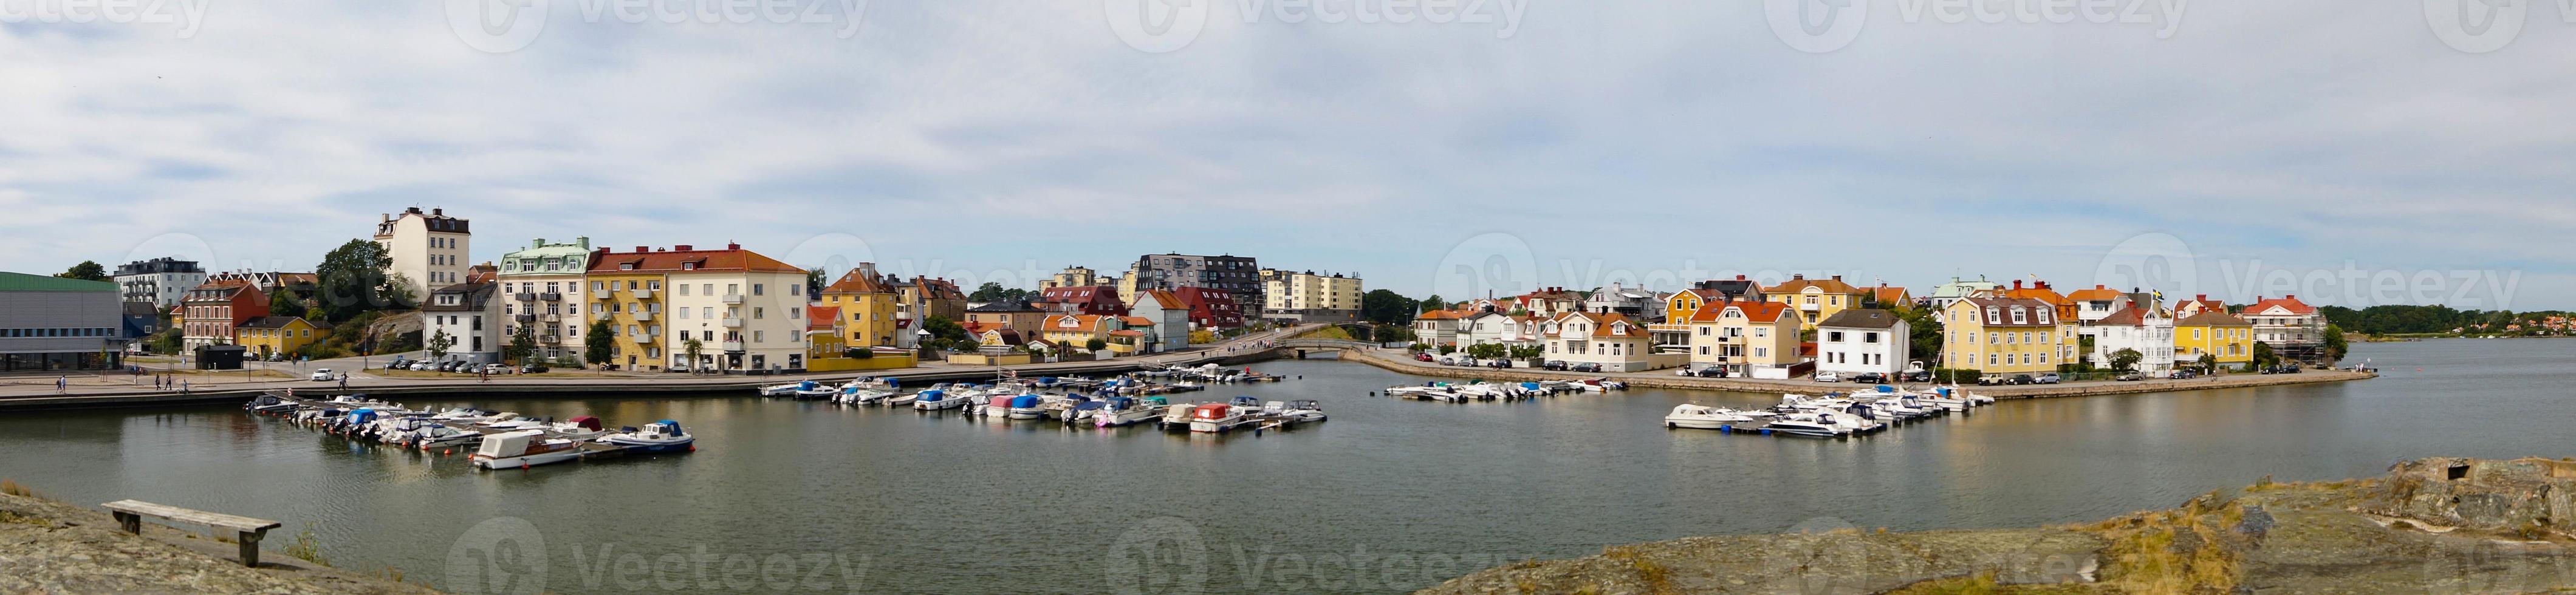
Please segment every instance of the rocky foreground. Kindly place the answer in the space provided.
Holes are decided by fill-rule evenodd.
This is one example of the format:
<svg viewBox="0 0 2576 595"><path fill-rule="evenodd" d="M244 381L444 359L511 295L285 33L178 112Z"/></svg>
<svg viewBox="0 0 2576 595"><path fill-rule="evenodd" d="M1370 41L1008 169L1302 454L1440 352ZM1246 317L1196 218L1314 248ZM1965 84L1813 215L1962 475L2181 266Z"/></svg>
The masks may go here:
<svg viewBox="0 0 2576 595"><path fill-rule="evenodd" d="M2436 458L2397 465L2383 478L2312 484L2264 484L2201 495L2175 509L2136 513L2092 524L2034 529L1893 533L1850 530L1795 535L1707 537L1607 548L1602 555L1483 570L1423 591L1432 594L1569 593L1619 594L1700 593L2527 593L2576 591L2576 460L2525 459L2508 461Z"/></svg>
<svg viewBox="0 0 2576 595"><path fill-rule="evenodd" d="M384 576L366 576L343 572L271 552L263 557L260 569L246 568L234 559L236 546L147 522L144 536L125 534L108 514L36 498L0 494L0 593L349 594L393 594L432 593L429 589L400 583L389 569ZM267 544L280 544L288 537L272 531Z"/></svg>

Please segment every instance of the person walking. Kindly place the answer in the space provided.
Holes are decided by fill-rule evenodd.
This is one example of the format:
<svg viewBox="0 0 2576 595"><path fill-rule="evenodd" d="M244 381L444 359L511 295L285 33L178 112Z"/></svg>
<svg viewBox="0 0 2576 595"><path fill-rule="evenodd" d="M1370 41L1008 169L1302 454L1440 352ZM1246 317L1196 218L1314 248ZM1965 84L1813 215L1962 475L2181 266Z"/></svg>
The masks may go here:
<svg viewBox="0 0 2576 595"><path fill-rule="evenodd" d="M345 392L347 389L348 377L344 372L338 376L337 380L339 389Z"/></svg>
<svg viewBox="0 0 2576 595"><path fill-rule="evenodd" d="M57 392L62 393L67 392L67 376L58 376L57 383Z"/></svg>

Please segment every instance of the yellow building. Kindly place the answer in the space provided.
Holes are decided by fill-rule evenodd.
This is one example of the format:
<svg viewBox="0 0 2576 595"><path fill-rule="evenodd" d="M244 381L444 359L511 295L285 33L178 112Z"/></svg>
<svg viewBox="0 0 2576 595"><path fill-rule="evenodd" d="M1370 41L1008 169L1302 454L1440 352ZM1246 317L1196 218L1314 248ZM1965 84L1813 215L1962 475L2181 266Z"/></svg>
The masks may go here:
<svg viewBox="0 0 2576 595"><path fill-rule="evenodd" d="M1087 344L1095 338L1109 343L1111 331L1117 330L1117 317L1096 315L1056 315L1047 317L1041 324L1040 337L1051 344L1065 346L1077 350L1087 350Z"/></svg>
<svg viewBox="0 0 2576 595"><path fill-rule="evenodd" d="M294 353L306 346L319 341L328 335L331 327L326 324L312 322L302 318L269 316L249 319L235 329L234 344L244 347L249 355L260 356L279 353Z"/></svg>
<svg viewBox="0 0 2576 595"><path fill-rule="evenodd" d="M1971 297L1952 303L1945 312L1944 339L1940 368L1980 370L1984 375L2032 374L2055 371L2059 365L2073 362L2070 355L2079 343L2073 321L2058 317L2056 305L2034 299Z"/></svg>
<svg viewBox="0 0 2576 595"><path fill-rule="evenodd" d="M1710 302L1682 320L1687 320L1689 360L1704 367L1720 367L1733 374L1751 376L1760 371L1786 369L1804 361L1798 316L1788 304L1763 301ZM1775 377L1786 378L1785 371Z"/></svg>
<svg viewBox="0 0 2576 595"><path fill-rule="evenodd" d="M1790 305L1799 315L1802 330L1811 330L1819 322L1845 309L1862 307L1871 292L1845 283L1839 274L1826 280L1808 280L1802 274L1793 276L1792 280L1779 285L1763 289L1762 294L1768 301Z"/></svg>
<svg viewBox="0 0 2576 595"><path fill-rule="evenodd" d="M660 304L649 297L660 294L666 280L666 275L630 269L603 269L595 263L585 277L587 285L586 301L580 321L585 327L584 336L595 334L600 330L597 324L603 322L612 342L611 359L587 363L617 365L623 369L638 370L656 367L664 358L657 316ZM710 342L702 346L702 353L715 353L721 350Z"/></svg>
<svg viewBox="0 0 2576 595"><path fill-rule="evenodd" d="M2203 355L2210 355L2222 366L2248 366L2253 360L2252 323L2222 311L2204 311L2175 323L2174 336L2175 348L2173 357L2179 367L2194 367Z"/></svg>
<svg viewBox="0 0 2576 595"><path fill-rule="evenodd" d="M842 330L845 326L839 315L840 309L832 306L808 306L808 330L806 334L808 343L807 361L811 362L815 359L841 357L849 346L847 336Z"/></svg>
<svg viewBox="0 0 2576 595"><path fill-rule="evenodd" d="M817 306L835 308L848 344L860 346L897 346L899 339L898 333L904 331L897 318L900 293L874 270L873 263L860 263L819 293Z"/></svg>

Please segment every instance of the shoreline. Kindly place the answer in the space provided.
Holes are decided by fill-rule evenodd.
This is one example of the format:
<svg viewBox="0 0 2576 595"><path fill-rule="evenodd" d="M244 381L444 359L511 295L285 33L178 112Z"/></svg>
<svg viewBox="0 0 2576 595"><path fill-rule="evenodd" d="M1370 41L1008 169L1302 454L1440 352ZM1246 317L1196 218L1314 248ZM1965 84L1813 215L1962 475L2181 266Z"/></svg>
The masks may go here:
<svg viewBox="0 0 2576 595"><path fill-rule="evenodd" d="M1342 359L1411 375L1496 381L1533 381L1611 378L1638 387L1756 393L1855 391L1871 386L1852 383L1822 383L1810 381L1683 377L1666 371L1638 373L1574 373L1517 368L1505 369L1429 365L1386 357L1385 349L1366 352L1343 351ZM2249 374L2198 378L2187 380L2151 380L2131 382L2091 382L2059 385L1981 386L1967 389L1974 393L1999 399L2027 399L2096 396L2261 387L2355 381L2377 378L2377 373L2330 370L2273 375Z"/></svg>

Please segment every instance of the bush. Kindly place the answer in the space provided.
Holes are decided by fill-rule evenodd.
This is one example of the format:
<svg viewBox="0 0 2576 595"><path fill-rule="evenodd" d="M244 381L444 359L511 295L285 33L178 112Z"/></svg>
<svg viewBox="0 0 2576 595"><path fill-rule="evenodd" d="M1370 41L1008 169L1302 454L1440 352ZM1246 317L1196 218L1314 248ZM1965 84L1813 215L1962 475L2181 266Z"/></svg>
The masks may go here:
<svg viewBox="0 0 2576 595"><path fill-rule="evenodd" d="M1939 383L1974 384L1982 375L1981 370L1969 369L1936 369L1934 371L1934 382Z"/></svg>
<svg viewBox="0 0 2576 595"><path fill-rule="evenodd" d="M1440 345L1437 349L1441 355L1448 355L1456 352L1456 347L1453 345Z"/></svg>
<svg viewBox="0 0 2576 595"><path fill-rule="evenodd" d="M873 357L873 349L869 348L847 348L842 353L842 357L850 359L869 359Z"/></svg>

